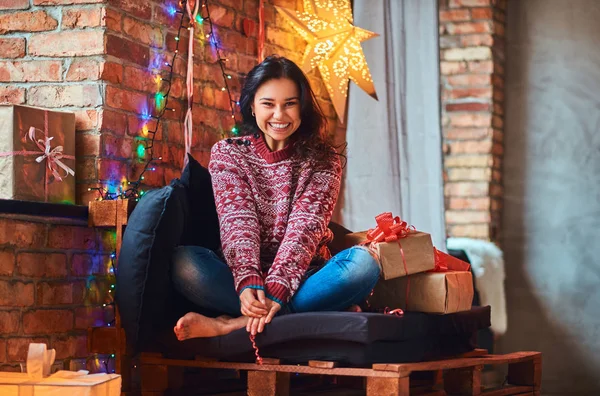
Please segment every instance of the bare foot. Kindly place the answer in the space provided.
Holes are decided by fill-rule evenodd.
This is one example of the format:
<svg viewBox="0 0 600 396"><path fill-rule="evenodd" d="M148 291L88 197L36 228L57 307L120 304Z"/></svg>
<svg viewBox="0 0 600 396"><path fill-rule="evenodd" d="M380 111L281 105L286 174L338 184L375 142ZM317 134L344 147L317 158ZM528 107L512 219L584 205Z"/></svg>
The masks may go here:
<svg viewBox="0 0 600 396"><path fill-rule="evenodd" d="M352 312L362 312L362 310L359 305L352 305L345 311Z"/></svg>
<svg viewBox="0 0 600 396"><path fill-rule="evenodd" d="M233 331L246 326L247 317L232 318L227 316L223 316L216 318L211 318L192 312L190 312L179 319L174 329L177 339L181 341L192 338L213 337L227 334Z"/></svg>

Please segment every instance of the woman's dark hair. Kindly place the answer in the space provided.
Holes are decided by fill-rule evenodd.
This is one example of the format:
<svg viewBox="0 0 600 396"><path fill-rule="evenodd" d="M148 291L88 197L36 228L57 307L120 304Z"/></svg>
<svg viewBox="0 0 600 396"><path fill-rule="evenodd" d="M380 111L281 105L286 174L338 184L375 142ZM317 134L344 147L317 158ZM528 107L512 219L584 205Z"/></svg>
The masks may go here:
<svg viewBox="0 0 600 396"><path fill-rule="evenodd" d="M299 93L299 100L301 108L301 124L296 132L292 136L296 152L301 158L319 161L325 161L336 154L334 147L326 137L327 121L318 103L307 78L300 68L292 61L284 57L274 55L268 57L249 72L241 92L240 102L243 124L241 130L241 135L250 135L259 131L256 120L252 115L252 105L257 91L261 85L270 80L286 78L296 83Z"/></svg>

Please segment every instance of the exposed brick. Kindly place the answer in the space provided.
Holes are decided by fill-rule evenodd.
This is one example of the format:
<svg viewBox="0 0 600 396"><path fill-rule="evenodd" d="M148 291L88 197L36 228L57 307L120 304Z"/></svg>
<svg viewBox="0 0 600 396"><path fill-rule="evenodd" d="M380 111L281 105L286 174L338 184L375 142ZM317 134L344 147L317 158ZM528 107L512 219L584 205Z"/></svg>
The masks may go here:
<svg viewBox="0 0 600 396"><path fill-rule="evenodd" d="M62 27L63 29L67 28L67 29L91 27L97 27L101 25L101 20L103 13L103 8L95 7L97 8L71 8L63 10Z"/></svg>
<svg viewBox="0 0 600 396"><path fill-rule="evenodd" d="M123 80L123 66L117 63L108 62L103 65L102 74L101 76L102 80L110 82L114 84L120 84Z"/></svg>
<svg viewBox="0 0 600 396"><path fill-rule="evenodd" d="M491 0L449 0L449 8L470 7L483 7L491 5Z"/></svg>
<svg viewBox="0 0 600 396"><path fill-rule="evenodd" d="M87 307L83 308L77 308L75 311L75 329L84 329L86 330L90 327L96 327L105 326L108 321L112 320L109 313L110 310L102 307Z"/></svg>
<svg viewBox="0 0 600 396"><path fill-rule="evenodd" d="M487 113L449 113L450 125L454 127L487 127L491 126L491 114Z"/></svg>
<svg viewBox="0 0 600 396"><path fill-rule="evenodd" d="M104 109L101 114L100 123L102 131L110 131L118 135L124 135L127 128L127 118L125 114L106 109Z"/></svg>
<svg viewBox="0 0 600 396"><path fill-rule="evenodd" d="M186 57L188 52L189 39L188 35L182 32L178 40L176 40L176 34L174 33L168 32L166 36L166 47L169 52L174 52L177 48L178 54L182 57Z"/></svg>
<svg viewBox="0 0 600 396"><path fill-rule="evenodd" d="M453 210L490 210L490 197L470 198L460 198L450 197L448 204L448 209Z"/></svg>
<svg viewBox="0 0 600 396"><path fill-rule="evenodd" d="M449 144L450 148L449 153L454 154L460 154L464 153L469 154L477 154L481 153L483 154L491 152L492 146L492 142L490 138L485 140L477 141L459 141L453 142Z"/></svg>
<svg viewBox="0 0 600 396"><path fill-rule="evenodd" d="M480 74L463 74L461 75L456 75L448 76L447 80L449 84L454 87L459 86L471 86L469 87L478 86L485 86L489 88L489 85L491 85L492 79L492 75Z"/></svg>
<svg viewBox="0 0 600 396"><path fill-rule="evenodd" d="M493 12L492 8L488 7L484 7L486 8L473 8L471 11L472 19L476 20L477 19L492 19L493 17Z"/></svg>
<svg viewBox="0 0 600 396"><path fill-rule="evenodd" d="M80 4L97 3L101 3L107 1L105 0L33 0L33 4L36 5L63 5Z"/></svg>
<svg viewBox="0 0 600 396"><path fill-rule="evenodd" d="M127 176L127 164L120 161L113 160L102 158L98 160L99 166L99 172L98 176L100 180L120 180Z"/></svg>
<svg viewBox="0 0 600 396"><path fill-rule="evenodd" d="M49 310L34 310L23 313L23 330L24 334L44 334L63 333L73 329L74 316L72 311L66 310L51 309Z"/></svg>
<svg viewBox="0 0 600 396"><path fill-rule="evenodd" d="M49 230L48 245L51 248L66 249L94 249L96 246L96 237L94 228L60 225L52 225Z"/></svg>
<svg viewBox="0 0 600 396"><path fill-rule="evenodd" d="M152 13L152 8L150 2L142 2L135 0L108 0L108 4L120 10L126 11L128 13L141 19L150 20Z"/></svg>
<svg viewBox="0 0 600 396"><path fill-rule="evenodd" d="M103 230L99 230L99 234L100 244L97 251L102 251L110 253L114 252L116 249L116 233L113 231Z"/></svg>
<svg viewBox="0 0 600 396"><path fill-rule="evenodd" d="M449 224L467 224L486 223L490 223L490 215L489 211L463 211L447 210L445 214L446 222Z"/></svg>
<svg viewBox="0 0 600 396"><path fill-rule="evenodd" d="M25 102L25 88L19 88L11 86L0 86L0 104L21 104Z"/></svg>
<svg viewBox="0 0 600 396"><path fill-rule="evenodd" d="M62 61L7 61L5 62L0 62L0 82L28 82L51 81L60 81L62 78Z"/></svg>
<svg viewBox="0 0 600 396"><path fill-rule="evenodd" d="M101 21L102 26L105 26L109 30L115 32L122 32L122 14L110 8L104 8L104 14Z"/></svg>
<svg viewBox="0 0 600 396"><path fill-rule="evenodd" d="M106 39L106 49L107 55L111 55L123 60L131 61L145 67L149 66L149 48L132 41L111 34L107 34Z"/></svg>
<svg viewBox="0 0 600 396"><path fill-rule="evenodd" d="M492 58L492 52L490 47L480 46L482 47L455 48L445 50L443 55L443 59L447 61L463 61L484 60L488 60Z"/></svg>
<svg viewBox="0 0 600 396"><path fill-rule="evenodd" d="M134 67L125 67L123 77L123 86L129 88L150 93L155 93L162 87L166 85L166 83L162 82L155 77L155 75L147 71L147 70Z"/></svg>
<svg viewBox="0 0 600 396"><path fill-rule="evenodd" d="M153 47L162 48L164 43L161 29L150 24L144 23L132 18L126 16L123 20L123 31L136 40Z"/></svg>
<svg viewBox="0 0 600 396"><path fill-rule="evenodd" d="M494 31L493 27L493 23L490 21L480 21L476 22L472 22L450 23L446 24L445 28L448 34L457 35L467 34L482 33L491 33Z"/></svg>
<svg viewBox="0 0 600 396"><path fill-rule="evenodd" d="M65 106L88 107L98 106L102 104L102 96L100 90L100 86L96 84L89 84L87 85L62 85L40 86L35 86L29 89L29 104L34 106L49 107L61 107Z"/></svg>
<svg viewBox="0 0 600 396"><path fill-rule="evenodd" d="M493 46L494 42L494 37L490 34L473 34L471 35L459 36L460 42L460 47L468 47L489 46Z"/></svg>
<svg viewBox="0 0 600 396"><path fill-rule="evenodd" d="M234 19L235 13L230 9L224 8L217 4L215 4L210 6L211 19L214 24L222 27L229 28L233 26ZM233 9L239 9L239 5Z"/></svg>
<svg viewBox="0 0 600 396"><path fill-rule="evenodd" d="M71 281L53 282L39 282L37 285L37 305L54 305L77 304L83 304L85 285L83 281Z"/></svg>
<svg viewBox="0 0 600 396"><path fill-rule="evenodd" d="M20 338L11 338L7 340L7 356L10 361L18 361L25 362L27 358L28 351L30 343L44 343L49 345L48 338L44 337L40 337L30 338L18 337Z"/></svg>
<svg viewBox="0 0 600 396"><path fill-rule="evenodd" d="M446 75L461 74L466 72L467 70L467 64L464 62L455 62L441 61L440 64L440 71L442 75Z"/></svg>
<svg viewBox="0 0 600 396"><path fill-rule="evenodd" d="M449 89L445 91L445 99L463 99L467 98L480 99L492 99L493 90L491 86L487 87L475 88L457 88Z"/></svg>
<svg viewBox="0 0 600 396"><path fill-rule="evenodd" d="M490 111L492 106L488 103L474 102L462 102L460 103L447 103L445 107L446 111L450 112L467 111L477 112L482 111Z"/></svg>
<svg viewBox="0 0 600 396"><path fill-rule="evenodd" d="M30 7L29 2L29 0L2 0L0 3L0 10L20 10L27 9Z"/></svg>
<svg viewBox="0 0 600 396"><path fill-rule="evenodd" d="M444 135L446 139L451 140L477 140L491 137L493 132L491 128L446 128L444 131Z"/></svg>
<svg viewBox="0 0 600 396"><path fill-rule="evenodd" d="M470 20L470 11L467 9L454 9L452 10L444 10L440 11L439 16L440 22L463 21Z"/></svg>
<svg viewBox="0 0 600 396"><path fill-rule="evenodd" d="M109 106L114 108L137 113L141 113L143 109L148 108L148 98L147 96L136 92L123 90L109 85L106 89L106 104Z"/></svg>
<svg viewBox="0 0 600 396"><path fill-rule="evenodd" d="M0 335L4 335L17 333L19 331L20 323L20 311L0 311Z"/></svg>
<svg viewBox="0 0 600 396"><path fill-rule="evenodd" d="M76 336L57 337L52 343L51 348L54 348L56 351L56 359L77 358L82 358L87 357L88 353L87 348L87 337L83 335Z"/></svg>
<svg viewBox="0 0 600 396"><path fill-rule="evenodd" d="M0 276L12 276L15 268L15 255L14 251L10 250L0 250Z"/></svg>
<svg viewBox="0 0 600 396"><path fill-rule="evenodd" d="M85 58L81 59L76 59L69 65L66 78L67 81L71 81L96 80L100 79L103 66L103 61L99 59L88 59Z"/></svg>
<svg viewBox="0 0 600 396"><path fill-rule="evenodd" d="M447 182L444 187L444 192L445 196L466 197L481 197L488 196L489 190L489 183L485 182Z"/></svg>
<svg viewBox="0 0 600 396"><path fill-rule="evenodd" d="M445 156L444 161L445 166L449 168L452 167L485 167L492 166L493 162L493 157L489 154L485 155L451 155Z"/></svg>
<svg viewBox="0 0 600 396"><path fill-rule="evenodd" d="M460 225L452 226L448 227L448 234L457 237L463 237L479 239L489 239L490 235L490 228L488 224L470 224L466 225Z"/></svg>
<svg viewBox="0 0 600 396"><path fill-rule="evenodd" d="M31 281L27 283L18 281L6 281L0 280L0 306L19 307L31 306L34 302L34 285Z"/></svg>
<svg viewBox="0 0 600 396"><path fill-rule="evenodd" d="M76 158L76 172L78 181L85 180L97 180L97 166L95 158Z"/></svg>
<svg viewBox="0 0 600 396"><path fill-rule="evenodd" d="M107 134L102 135L102 141L101 145L102 149L102 157L118 158L127 159L131 157L133 150L133 146L135 143L133 139L120 137Z"/></svg>
<svg viewBox="0 0 600 396"><path fill-rule="evenodd" d="M108 274L108 270L110 267L110 255L90 254L73 254L71 265L71 274L74 276L85 276L85 277L93 275L104 275Z"/></svg>
<svg viewBox="0 0 600 396"><path fill-rule="evenodd" d="M77 131L83 131L87 130L96 129L98 122L98 110L87 110L78 110L74 111L75 117L75 126Z"/></svg>
<svg viewBox="0 0 600 396"><path fill-rule="evenodd" d="M127 119L128 124L127 128L129 136L137 137L150 138L150 133L156 130L155 135L155 141L162 141L162 130L166 122L160 122L157 130L156 127L157 123L154 119L148 120L141 119L139 116L131 115Z"/></svg>
<svg viewBox="0 0 600 396"><path fill-rule="evenodd" d="M25 47L26 43L25 38L17 37L11 38L0 38L0 57L5 58L22 58L25 54Z"/></svg>
<svg viewBox="0 0 600 396"><path fill-rule="evenodd" d="M55 33L32 35L29 41L29 52L31 55L44 56L81 56L98 55L104 53L104 34L102 30L83 30L81 31L66 31Z"/></svg>
<svg viewBox="0 0 600 396"><path fill-rule="evenodd" d="M89 133L79 134L79 132L76 136L76 157L80 158L84 156L93 156L97 157L100 153L100 135L96 133L96 134Z"/></svg>
<svg viewBox="0 0 600 396"><path fill-rule="evenodd" d="M52 278L65 276L67 274L66 255L62 253L34 253L20 252L17 256L17 271L20 275L30 277L37 277L41 278L45 277Z"/></svg>
<svg viewBox="0 0 600 396"><path fill-rule="evenodd" d="M38 32L56 29L58 22L44 11L40 10L35 11L27 12L15 12L0 14L0 34L6 34L6 33L22 31L27 32Z"/></svg>
<svg viewBox="0 0 600 396"><path fill-rule="evenodd" d="M0 339L0 363L2 363L6 361L6 353L7 349L6 340L4 339Z"/></svg>
<svg viewBox="0 0 600 396"><path fill-rule="evenodd" d="M491 168L452 168L447 171L449 181L491 181Z"/></svg>
<svg viewBox="0 0 600 396"><path fill-rule="evenodd" d="M0 219L0 245L7 244L23 248L35 248L44 247L46 232L46 227L44 224L20 221L8 219Z"/></svg>
<svg viewBox="0 0 600 396"><path fill-rule="evenodd" d="M490 73L494 72L494 65L492 61L472 61L467 63L467 69L472 72L477 73Z"/></svg>

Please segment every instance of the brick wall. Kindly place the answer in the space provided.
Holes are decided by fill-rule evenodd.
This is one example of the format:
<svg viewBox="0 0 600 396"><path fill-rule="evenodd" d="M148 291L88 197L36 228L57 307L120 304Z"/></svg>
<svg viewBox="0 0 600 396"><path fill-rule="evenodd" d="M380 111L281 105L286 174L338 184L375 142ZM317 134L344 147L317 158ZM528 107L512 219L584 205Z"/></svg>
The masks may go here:
<svg viewBox="0 0 600 396"><path fill-rule="evenodd" d="M76 113L77 203L84 204L96 198L98 194L88 192L87 187L113 185L125 178L136 180L142 167L136 151L144 136L141 114L152 108L157 90L156 66L172 58L179 15L169 16L166 6L169 2L142 0L5 0L0 2L0 103L21 104L70 111ZM114 233L86 228L85 219L70 221L36 217L16 217L0 213L0 370L20 370L19 363L25 360L28 342L45 342L58 351L59 366L66 358L86 361L86 327L100 325L111 319L112 310L101 305L111 298L107 294L110 283L106 276L110 251L114 249ZM232 127L228 98L221 90L223 82L213 51L202 39L195 42L194 83L194 137L192 153L202 163L207 164L210 146ZM245 17L258 24L258 0L211 0L209 4L217 36L227 58L227 72L231 74L230 86L238 98L242 78L256 63L258 25L248 37L242 31ZM184 96L185 58L178 57L169 104L177 111L168 113L157 134L155 156L162 155L163 161L156 164L156 171L147 175L145 188L162 186L179 175L183 158L183 113L187 102ZM267 0L265 7L266 34L265 55L280 54L300 63L306 45L276 12L273 5L301 9L302 0ZM330 131L335 132L337 125L335 113L318 73L312 72L309 77L321 105L329 120ZM179 48L182 55L187 53L187 36L183 35Z"/></svg>
<svg viewBox="0 0 600 396"><path fill-rule="evenodd" d="M172 59L180 14L170 15L167 10L174 2L143 0L10 0L0 3L0 103L24 104L76 112L76 154L77 202L84 204L97 197L97 193L87 191L88 187L108 186L114 189L124 180L137 180L144 164L138 153L138 148L148 136L144 126L151 130L155 125L141 119L140 114L152 112L157 91L160 86L156 79L159 70L167 71L163 63ZM213 47L198 33L194 53L194 136L192 153L202 163L207 164L211 144L225 136L233 125L229 110L229 97L221 89L223 81ZM227 59L227 72L233 76L229 82L236 99L239 95L241 79L256 63L258 23L258 0L217 0L209 3L216 34ZM175 112L168 112L159 126L154 149L154 157L162 156L163 160L156 163L156 171L146 174L144 188L163 186L179 174L183 160L183 118L186 104L185 89L188 31L184 30L174 68L175 72L168 105ZM267 0L265 7L266 35L265 55L280 53L300 63L305 44L276 12L273 5L301 9L301 0ZM336 130L335 114L324 86L314 71L309 77L329 119L330 132ZM243 28L244 18L256 23L255 29L246 37Z"/></svg>
<svg viewBox="0 0 600 396"><path fill-rule="evenodd" d="M454 237L470 237L497 241L499 237L503 190L501 169L502 165L504 126L504 37L506 0L439 0L441 80L445 194L447 234Z"/></svg>
<svg viewBox="0 0 600 396"><path fill-rule="evenodd" d="M112 277L109 273L111 252L115 249L115 237L113 232L88 228L85 219L68 220L40 217L0 214L0 371L21 371L20 362L26 361L27 349L30 342L42 342L57 350L57 367L62 367L65 359L81 359L80 366L85 367L85 360L88 356L86 344L86 329L90 326L104 325L113 319L112 309L101 305L112 300L109 291Z"/></svg>

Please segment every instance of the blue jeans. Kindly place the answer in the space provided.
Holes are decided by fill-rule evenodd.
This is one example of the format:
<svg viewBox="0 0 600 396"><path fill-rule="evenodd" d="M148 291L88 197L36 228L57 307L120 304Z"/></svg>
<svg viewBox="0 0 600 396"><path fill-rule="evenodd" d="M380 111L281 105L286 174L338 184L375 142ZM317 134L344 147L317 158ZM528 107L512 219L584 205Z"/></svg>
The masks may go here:
<svg viewBox="0 0 600 396"><path fill-rule="evenodd" d="M360 304L367 298L379 278L380 266L364 247L352 247L337 254L325 263L319 270L307 275L297 291L282 309L281 313L292 313L322 311L341 311L354 304ZM195 246L183 246L176 249L171 276L176 290L199 307L236 317L241 315L239 297L235 291L233 276L228 266L211 250Z"/></svg>

